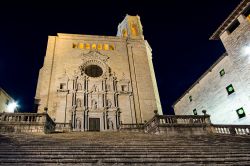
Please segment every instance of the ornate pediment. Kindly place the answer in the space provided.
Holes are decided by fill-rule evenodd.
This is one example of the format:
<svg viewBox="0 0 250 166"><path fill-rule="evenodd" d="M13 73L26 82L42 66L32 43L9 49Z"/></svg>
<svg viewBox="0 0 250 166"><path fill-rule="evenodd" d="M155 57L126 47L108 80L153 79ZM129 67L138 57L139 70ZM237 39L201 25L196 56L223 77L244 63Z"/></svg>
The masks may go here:
<svg viewBox="0 0 250 166"><path fill-rule="evenodd" d="M91 50L87 53L83 53L81 54L82 60L87 61L90 59L97 59L102 61L105 62L109 59L108 55L103 54L96 50L92 51L94 50Z"/></svg>

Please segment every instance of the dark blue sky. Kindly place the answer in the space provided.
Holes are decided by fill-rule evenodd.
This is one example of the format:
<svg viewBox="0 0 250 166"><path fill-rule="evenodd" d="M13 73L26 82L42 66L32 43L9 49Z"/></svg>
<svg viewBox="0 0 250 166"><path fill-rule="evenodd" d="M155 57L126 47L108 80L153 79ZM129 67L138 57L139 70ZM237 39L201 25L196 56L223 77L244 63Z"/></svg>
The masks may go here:
<svg viewBox="0 0 250 166"><path fill-rule="evenodd" d="M100 35L116 35L117 28L118 24L122 21L126 14L134 15L138 14L141 18L145 38L150 44L153 50L153 59L163 111L167 114L172 114L171 106L175 100L183 94L221 55L225 51L220 41L209 41L210 36L241 1L237 0L204 0L200 1L194 0L184 1L170 0L165 2L161 0L147 1L105 1L83 1L76 1L40 4L38 3L26 3L0 4L0 86L4 89L19 102L22 111L31 112L33 107L35 92L39 69L41 68L45 54L48 35L56 35L56 33L68 33Z"/></svg>

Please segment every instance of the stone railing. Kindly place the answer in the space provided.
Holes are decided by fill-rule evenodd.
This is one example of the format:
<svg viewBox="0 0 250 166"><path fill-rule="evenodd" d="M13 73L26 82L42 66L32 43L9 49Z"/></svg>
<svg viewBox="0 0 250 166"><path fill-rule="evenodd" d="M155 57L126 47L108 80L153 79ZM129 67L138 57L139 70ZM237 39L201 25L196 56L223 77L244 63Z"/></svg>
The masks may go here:
<svg viewBox="0 0 250 166"><path fill-rule="evenodd" d="M144 131L147 133L166 133L170 135L183 134L197 135L204 134L210 132L210 126L211 124L209 115L155 115L151 120L146 123L144 127Z"/></svg>
<svg viewBox="0 0 250 166"><path fill-rule="evenodd" d="M55 129L55 124L51 118L45 113L0 113L0 132L37 132L50 133L54 131Z"/></svg>
<svg viewBox="0 0 250 166"><path fill-rule="evenodd" d="M250 125L212 125L211 128L213 133L217 134L234 135L249 135L250 137Z"/></svg>
<svg viewBox="0 0 250 166"><path fill-rule="evenodd" d="M144 124L140 123L138 124L120 124L119 129L121 131L143 131L144 129Z"/></svg>
<svg viewBox="0 0 250 166"><path fill-rule="evenodd" d="M70 123L56 123L55 131L58 132L68 132L72 131L72 124Z"/></svg>

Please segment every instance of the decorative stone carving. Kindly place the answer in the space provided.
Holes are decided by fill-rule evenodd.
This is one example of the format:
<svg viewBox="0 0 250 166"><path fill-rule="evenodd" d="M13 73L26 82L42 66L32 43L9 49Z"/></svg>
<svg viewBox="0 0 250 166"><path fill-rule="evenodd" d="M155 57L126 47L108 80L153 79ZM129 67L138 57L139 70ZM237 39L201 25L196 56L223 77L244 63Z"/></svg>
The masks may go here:
<svg viewBox="0 0 250 166"><path fill-rule="evenodd" d="M111 90L110 85L111 84L107 84L106 86L106 90L109 91Z"/></svg>
<svg viewBox="0 0 250 166"><path fill-rule="evenodd" d="M110 119L112 118L108 118L108 126L109 130L113 130L114 129L114 125L112 120Z"/></svg>
<svg viewBox="0 0 250 166"><path fill-rule="evenodd" d="M81 99L78 98L77 101L77 107L81 107L82 106Z"/></svg>
<svg viewBox="0 0 250 166"><path fill-rule="evenodd" d="M77 89L80 90L82 90L82 84L80 83L77 84Z"/></svg>
<svg viewBox="0 0 250 166"><path fill-rule="evenodd" d="M97 92L97 86L94 84L91 89L92 92Z"/></svg>
<svg viewBox="0 0 250 166"><path fill-rule="evenodd" d="M81 128L81 121L78 117L76 123L76 127L79 131Z"/></svg>
<svg viewBox="0 0 250 166"><path fill-rule="evenodd" d="M92 102L92 109L96 110L97 108L97 101L93 99Z"/></svg>
<svg viewBox="0 0 250 166"><path fill-rule="evenodd" d="M107 107L110 108L111 108L112 104L111 100L107 100Z"/></svg>

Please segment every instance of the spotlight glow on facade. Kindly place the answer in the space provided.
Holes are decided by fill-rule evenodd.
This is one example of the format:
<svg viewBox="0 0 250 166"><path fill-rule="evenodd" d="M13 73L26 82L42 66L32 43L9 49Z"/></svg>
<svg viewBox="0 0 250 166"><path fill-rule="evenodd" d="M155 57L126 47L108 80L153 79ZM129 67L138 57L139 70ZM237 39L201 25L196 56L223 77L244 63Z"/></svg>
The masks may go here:
<svg viewBox="0 0 250 166"><path fill-rule="evenodd" d="M243 50L243 54L246 55L250 55L250 45L248 45L244 47Z"/></svg>
<svg viewBox="0 0 250 166"><path fill-rule="evenodd" d="M15 102L11 102L13 103L8 104L7 108L7 112L12 113L13 113L18 106L19 105Z"/></svg>

